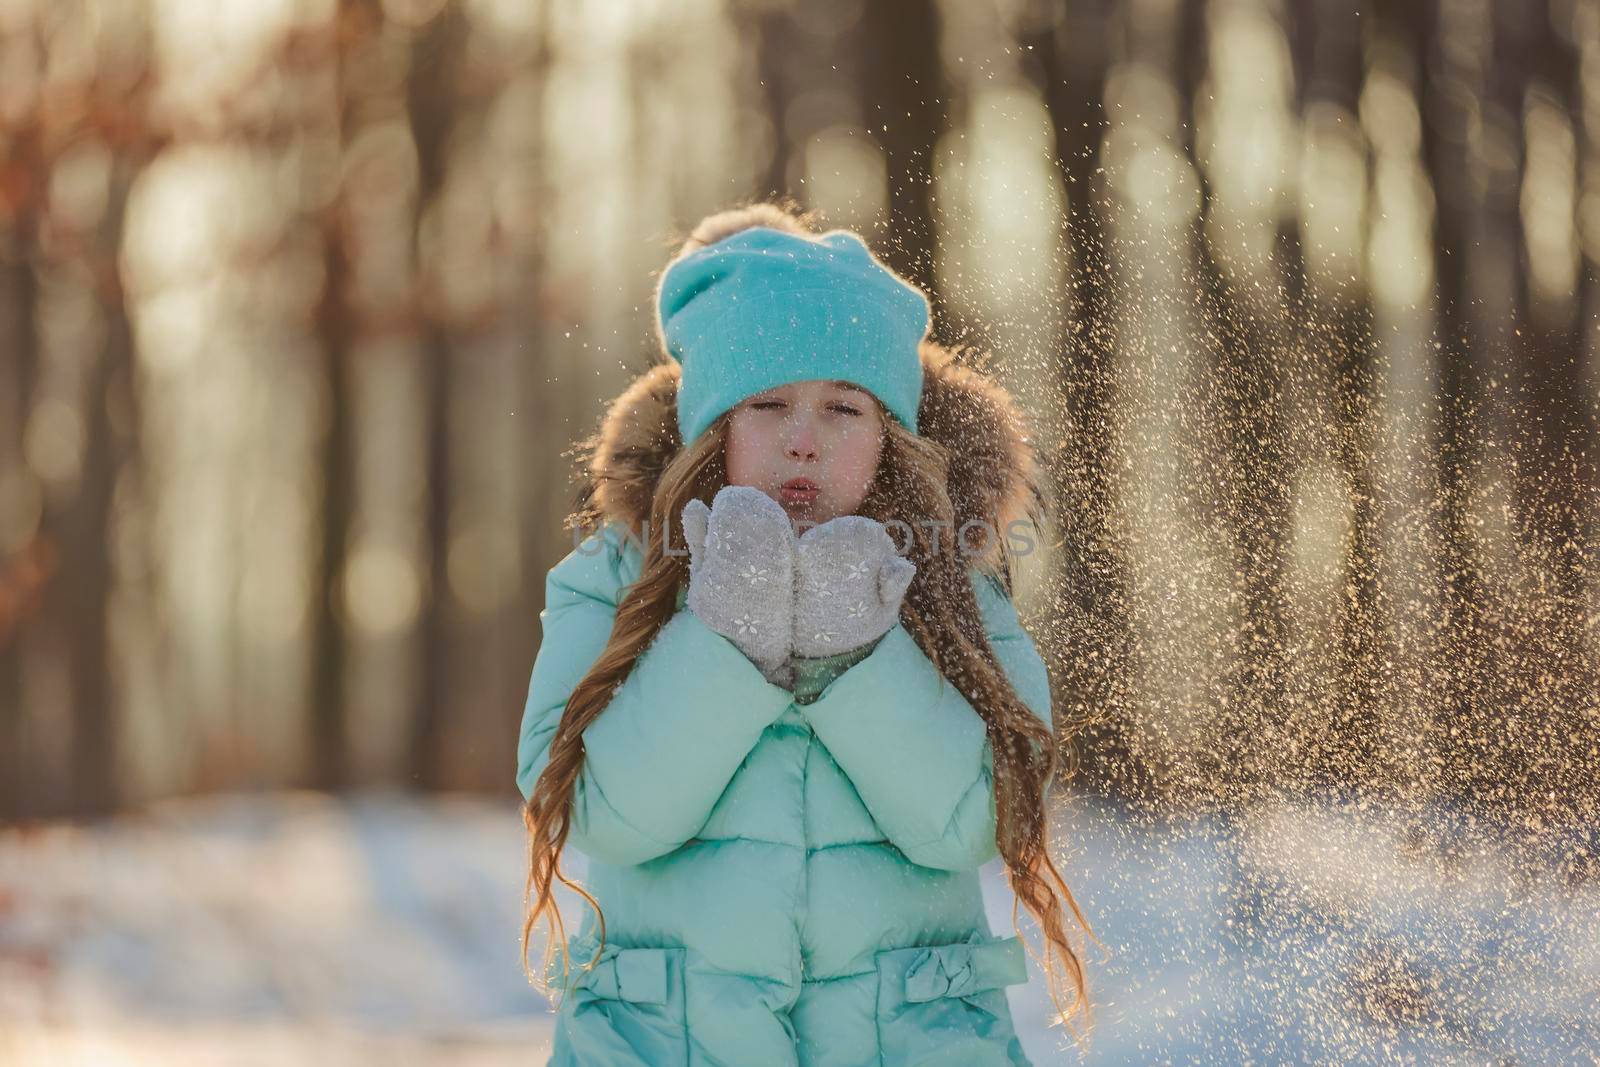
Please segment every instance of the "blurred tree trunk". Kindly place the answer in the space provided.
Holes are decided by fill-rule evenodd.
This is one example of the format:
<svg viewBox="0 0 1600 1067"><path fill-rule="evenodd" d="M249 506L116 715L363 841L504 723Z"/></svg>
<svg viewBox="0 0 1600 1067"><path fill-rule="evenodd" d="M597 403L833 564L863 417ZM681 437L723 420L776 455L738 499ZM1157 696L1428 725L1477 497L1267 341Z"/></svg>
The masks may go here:
<svg viewBox="0 0 1600 1067"><path fill-rule="evenodd" d="M1058 454L1041 449L1040 460L1062 539L1059 592L1048 599L1047 629L1063 626L1069 635L1057 687L1068 701L1059 725L1065 733L1084 728L1082 755L1095 779L1126 793L1148 793L1150 785L1137 779L1146 769L1132 752L1131 661L1134 639L1130 614L1128 565L1112 522L1117 511L1114 491L1113 374L1117 343L1110 260L1104 215L1111 209L1103 177L1101 152L1107 126L1103 103L1118 10L1115 0L1096 0L1065 9L1056 23L1018 40L1035 61L1029 67L1052 120L1054 157L1066 183L1073 309L1069 340L1052 378L1064 409L1065 428Z"/></svg>
<svg viewBox="0 0 1600 1067"><path fill-rule="evenodd" d="M1452 792L1474 801L1498 805L1507 799L1507 782L1520 779L1529 722L1521 706L1524 698L1507 645L1509 605L1488 582L1494 570L1518 565L1503 555L1511 546L1485 541L1481 517L1472 511L1479 477L1511 476L1509 450L1513 446L1507 400L1514 379L1506 355L1527 320L1515 277L1520 231L1517 194L1521 169L1521 92L1526 79L1525 55L1507 31L1512 16L1458 8L1437 0L1414 11L1414 43L1426 58L1423 86L1424 150L1437 198L1436 270L1439 277L1442 411L1439 468L1441 535L1440 575L1445 613L1432 672L1442 688L1439 710L1445 741L1443 774Z"/></svg>
<svg viewBox="0 0 1600 1067"><path fill-rule="evenodd" d="M120 277L124 214L135 177L160 147L144 119L149 77L123 69L127 84L113 90L92 80L48 87L58 98L40 100L37 123L21 140L19 198L13 206L9 298L14 309L7 344L16 344L8 369L16 386L17 428L22 431L46 388L49 402L75 415L81 428L81 446L66 464L58 453L52 478L44 483L38 537L51 560L28 640L34 649L60 660L40 669L59 673L66 707L24 707L14 658L22 648L10 633L0 632L5 666L0 669L0 684L10 691L2 711L9 760L17 760L19 796L6 806L20 814L90 817L109 813L119 801L118 751L121 701L111 670L109 616L113 555L110 535L113 499L122 469L135 455L136 412L132 333ZM58 162L41 144L105 150L104 206L91 216L63 213L52 218L44 184ZM52 339L38 325L44 291L36 274L36 262L57 266L60 291L76 286L95 328ZM42 732L13 730L18 721L62 720L64 743L48 744ZM16 490L25 490L34 480L24 461L16 466ZM59 106L66 97L81 94L81 111ZM47 227L52 236L47 250L35 240ZM52 119L71 124L52 129Z"/></svg>
<svg viewBox="0 0 1600 1067"><path fill-rule="evenodd" d="M764 98L763 112L772 124L773 146L761 187L763 196L781 196L791 193L789 177L795 148L789 122L789 106L796 93L796 73L793 69L794 49L793 43L798 32L786 6L768 3L748 4L736 4L732 16L739 28L740 40L754 40L755 62ZM808 75L801 71L801 82Z"/></svg>
<svg viewBox="0 0 1600 1067"><path fill-rule="evenodd" d="M1521 517L1519 534L1532 550L1531 565L1542 572L1541 594L1522 638L1526 647L1521 686L1529 732L1521 747L1533 765L1530 806L1553 814L1572 803L1565 795L1581 782L1588 783L1579 805L1594 805L1600 798L1591 769L1598 757L1595 726L1585 723L1585 702L1592 704L1597 690L1596 664L1587 654L1586 509L1594 506L1597 391L1586 375L1584 312L1594 315L1592 263L1588 270L1580 247L1572 301L1538 309L1525 213L1518 212L1517 301L1527 320L1511 338L1518 409L1508 421L1515 438L1515 507ZM1496 71L1528 74L1498 87L1502 108L1523 117L1526 133L1539 132L1526 124L1536 97L1563 111L1574 132L1574 170L1583 160L1584 101L1577 7L1549 1L1518 18L1502 10L1498 37L1514 59L1497 55ZM1530 158L1524 165L1524 180L1532 176Z"/></svg>
<svg viewBox="0 0 1600 1067"><path fill-rule="evenodd" d="M1510 509L1503 537L1490 541L1481 531L1497 528L1477 515L1478 565L1497 571L1476 641L1482 645L1486 673L1475 686L1467 745L1456 755L1469 795L1507 813L1526 803L1535 810L1543 804L1529 789L1533 767L1564 747L1565 739L1549 736L1548 687L1539 684L1532 667L1531 647L1547 639L1535 617L1541 609L1520 594L1529 558L1516 510L1520 473L1531 442L1518 429L1516 408L1530 325L1520 195L1525 169L1523 103L1533 70L1527 48L1528 26L1545 13L1537 2L1520 11L1490 4L1486 13L1487 53L1482 66L1475 167L1483 198L1484 224L1473 236L1470 257L1469 297L1479 321L1473 362L1480 395L1473 430L1496 454L1483 456L1482 475L1501 476Z"/></svg>
<svg viewBox="0 0 1600 1067"><path fill-rule="evenodd" d="M325 278L316 320L326 371L327 419L320 466L322 476L320 546L311 580L313 609L311 622L310 765L306 771L313 787L330 791L349 784L350 758L347 719L346 675L350 664L343 586L353 516L355 483L351 369L351 350L359 337L350 295L352 235L345 219L347 188L342 182L322 226ZM330 60L334 64L333 121L340 150L347 151L369 102L357 91L361 83L350 76L352 66L367 59L365 53L376 46L382 29L383 11L371 0L343 0L335 17Z"/></svg>
<svg viewBox="0 0 1600 1067"><path fill-rule="evenodd" d="M36 569L47 556L48 547L26 512L40 488L27 462L24 449L29 400L34 390L38 353L38 283L34 271L40 172L36 126L12 131L5 157L0 157L0 210L0 376L0 504L7 525L0 531L10 543L0 542L0 818L34 815L40 799L39 765L33 757L22 683L22 626L33 609Z"/></svg>
<svg viewBox="0 0 1600 1067"><path fill-rule="evenodd" d="M1370 777L1379 764L1374 748L1382 735L1379 719L1387 701L1380 693L1387 681L1380 654L1385 613L1379 576L1381 542L1375 464L1377 454L1372 303L1364 265L1358 265L1356 277L1323 286L1308 286L1302 322L1309 332L1305 342L1315 371L1313 392L1326 398L1324 411L1334 430L1333 449L1352 510L1352 538L1343 561L1335 666L1338 690L1323 706L1330 715L1315 742L1313 775L1320 783L1358 783ZM1332 105L1340 110L1344 122L1357 123L1365 69L1361 36L1365 12L1341 0L1316 0L1310 8L1291 8L1300 116L1304 119L1313 107ZM1363 181L1369 172L1368 153L1363 152Z"/></svg>
<svg viewBox="0 0 1600 1067"><path fill-rule="evenodd" d="M1562 546L1561 581L1569 583L1581 606L1574 627L1582 627L1588 635L1581 644L1576 694L1569 712L1581 715L1578 755L1581 767L1600 765L1600 664L1600 636L1593 616L1584 619L1582 605L1600 602L1600 568L1595 565L1600 552L1600 417L1595 398L1600 398L1600 233L1593 232L1592 223L1581 253L1577 300L1578 328L1571 401L1578 410L1579 488L1571 505L1577 510L1574 540ZM1571 111L1582 127L1578 140L1581 188L1600 189L1600 111L1591 92L1590 102ZM1582 85L1600 85L1600 5L1589 4L1586 36L1582 38ZM1578 778L1590 787L1574 810L1592 821L1600 807L1600 782L1594 774Z"/></svg>
<svg viewBox="0 0 1600 1067"><path fill-rule="evenodd" d="M524 456L533 458L525 467L518 531L524 579L510 614L516 625L516 645L523 654L517 673L524 697L541 636L536 625L544 600L546 571L575 547L575 536L561 524L577 505L577 486L572 481L562 416L572 410L571 375L561 364L558 325L562 320L560 296L555 287L546 227L540 226L517 251L532 299L515 305L522 335L530 340L527 353L520 365L519 431ZM545 74L551 69L554 35L546 22L531 50L529 65L535 73L539 96L531 113L538 116L537 155L530 173L532 193L548 204L555 195L551 187L558 179L549 163L548 134L543 120ZM504 737L517 738L525 706L522 699L507 704ZM514 776L502 770L496 780L505 791L515 794Z"/></svg>
<svg viewBox="0 0 1600 1067"><path fill-rule="evenodd" d="M115 809L119 796L116 761L119 732L110 666L108 635L108 599L111 582L110 512L122 454L111 421L114 404L131 413L133 358L131 329L121 288L117 281L123 216L131 180L129 159L116 159L102 247L91 252L105 331L102 347L92 359L83 395L86 436L81 475L74 497L58 515L47 514L46 527L55 529L62 545L61 591L69 637L73 734L71 811L81 815L105 815Z"/></svg>
<svg viewBox="0 0 1600 1067"><path fill-rule="evenodd" d="M888 179L888 243L874 248L889 266L922 288L930 298L933 336L950 344L958 340L934 285L938 228L932 214L932 171L936 143L945 130L947 91L939 45L941 17L936 0L880 0L863 4L858 41L868 128L885 154Z"/></svg>
<svg viewBox="0 0 1600 1067"><path fill-rule="evenodd" d="M1472 689L1484 665L1475 658L1472 636L1482 630L1483 592L1473 552L1467 496L1470 472L1476 468L1478 451L1466 409L1478 396L1478 383L1470 365L1475 349L1469 306L1471 241L1484 222L1473 186L1467 139L1471 103L1458 72L1447 67L1438 45L1441 0L1393 5L1406 16L1420 74L1418 103L1423 122L1423 156L1435 195L1434 263L1438 306L1439 373L1437 378L1440 401L1436 497L1439 553L1437 572L1441 590L1443 615L1427 676L1438 686L1433 704L1441 736L1449 734L1446 725L1470 723ZM1440 767L1441 778L1453 777L1453 771Z"/></svg>
<svg viewBox="0 0 1600 1067"><path fill-rule="evenodd" d="M324 355L328 416L322 448L321 525L318 534L320 545L310 586L314 593L310 643L312 657L309 720L310 765L306 770L312 787L331 791L348 784L345 683L349 660L346 636L343 585L353 506L350 348L354 339L350 309L343 299L350 267L344 236L335 228L324 231L326 275L322 306L318 310L318 327Z"/></svg>
<svg viewBox="0 0 1600 1067"><path fill-rule="evenodd" d="M1293 512L1290 506L1291 456L1285 424L1284 371L1291 348L1287 313L1278 300L1283 264L1276 254L1263 264L1223 264L1207 230L1218 199L1194 134L1196 111L1209 67L1209 22L1217 0L1184 0L1181 10L1179 93L1184 135L1182 146L1200 181L1201 205L1192 239L1200 319L1211 342L1212 380L1224 408L1217 413L1224 465L1219 482L1233 541L1235 595L1243 616L1230 693L1222 716L1220 736L1235 739L1209 763L1220 796L1252 789L1271 765L1277 782L1301 770L1277 743L1286 725L1288 668L1286 645L1288 602L1286 555Z"/></svg>
<svg viewBox="0 0 1600 1067"><path fill-rule="evenodd" d="M58 355L79 362L75 396L57 398L75 404L83 422L83 447L73 479L49 486L41 523L42 539L59 549L60 571L44 590L37 626L66 660L70 760L65 779L37 782L33 795L53 813L87 817L113 811L119 796L117 777L118 703L111 680L107 614L111 581L110 512L122 455L113 419L131 414L132 358L131 331L117 274L123 216L133 160L117 157L109 184L107 211L96 232L73 235L67 246L82 240L80 273L103 327L96 348Z"/></svg>
<svg viewBox="0 0 1600 1067"><path fill-rule="evenodd" d="M1578 512L1572 544L1562 546L1562 581L1575 583L1580 602L1592 605L1600 601L1600 495L1600 415L1595 398L1600 398L1600 232L1596 232L1592 214L1587 232L1581 232L1575 358L1570 400L1578 414L1579 487L1572 505ZM1580 190L1600 191L1600 102L1593 87L1600 86L1600 4L1590 0L1586 7L1572 9L1571 35L1580 59L1565 84L1572 103L1568 109L1576 125ZM1581 736L1586 738L1586 754L1580 747L1579 754L1591 767L1600 763L1600 677L1600 628L1592 618L1575 620L1589 634L1580 649L1582 667L1574 709L1585 715ZM1600 781L1588 774L1589 794L1579 809L1592 819L1600 804Z"/></svg>
<svg viewBox="0 0 1600 1067"><path fill-rule="evenodd" d="M451 362L453 346L436 294L439 280L430 276L432 266L420 244L416 255L422 309L422 344L427 407L423 431L426 441L425 508L427 571L419 637L423 658L408 755L409 783L421 789L439 788L443 771L439 750L451 700L452 604L448 567L451 529ZM418 160L418 219L423 219L436 204L447 183L451 135L457 115L457 75L466 39L466 17L457 5L447 5L419 34L413 46L411 71L406 82L406 103Z"/></svg>

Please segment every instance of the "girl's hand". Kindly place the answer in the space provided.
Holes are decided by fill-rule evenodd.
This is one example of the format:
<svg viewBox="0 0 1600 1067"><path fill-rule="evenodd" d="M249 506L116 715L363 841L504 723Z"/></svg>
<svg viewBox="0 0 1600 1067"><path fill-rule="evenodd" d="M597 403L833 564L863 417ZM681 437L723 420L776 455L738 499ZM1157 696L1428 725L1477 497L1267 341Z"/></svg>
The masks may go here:
<svg viewBox="0 0 1600 1067"><path fill-rule="evenodd" d="M887 529L873 518L845 514L807 530L797 540L797 578L794 619L794 652L801 657L829 656L854 649L882 637L898 619L903 596L916 572L914 563L898 555Z"/></svg>
<svg viewBox="0 0 1600 1067"><path fill-rule="evenodd" d="M754 487L731 485L718 490L709 509L701 500L692 500L684 507L681 519L690 554L690 578L685 605L711 629L733 641L772 683L787 687L793 630L793 599L796 540L790 516L778 502Z"/></svg>

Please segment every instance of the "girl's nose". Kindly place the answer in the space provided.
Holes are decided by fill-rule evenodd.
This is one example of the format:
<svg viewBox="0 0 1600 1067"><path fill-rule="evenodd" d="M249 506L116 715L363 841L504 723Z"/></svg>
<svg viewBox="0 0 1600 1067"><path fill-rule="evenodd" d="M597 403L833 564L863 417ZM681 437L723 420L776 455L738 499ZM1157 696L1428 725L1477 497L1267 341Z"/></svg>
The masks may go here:
<svg viewBox="0 0 1600 1067"><path fill-rule="evenodd" d="M806 420L796 420L797 424L790 430L786 452L789 458L803 460L815 459L817 454L816 435Z"/></svg>

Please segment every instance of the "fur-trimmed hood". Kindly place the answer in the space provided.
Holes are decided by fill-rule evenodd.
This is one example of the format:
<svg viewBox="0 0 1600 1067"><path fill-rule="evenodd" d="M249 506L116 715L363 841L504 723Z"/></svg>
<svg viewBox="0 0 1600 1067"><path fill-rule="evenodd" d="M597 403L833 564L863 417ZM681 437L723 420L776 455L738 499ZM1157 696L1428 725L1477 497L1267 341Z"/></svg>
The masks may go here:
<svg viewBox="0 0 1600 1067"><path fill-rule="evenodd" d="M924 378L918 414L919 435L945 447L949 454L949 488L957 528L976 518L1004 538L1012 521L1022 520L1036 527L1044 516L1045 500L1035 449L1025 419L1010 393L976 364L959 361L956 353L926 338L918 346ZM659 475L682 445L675 417L679 364L667 360L638 375L608 406L590 450L588 477L579 502L601 521L614 521L635 530L644 528ZM979 562L999 571L1000 545L992 538L989 551Z"/></svg>

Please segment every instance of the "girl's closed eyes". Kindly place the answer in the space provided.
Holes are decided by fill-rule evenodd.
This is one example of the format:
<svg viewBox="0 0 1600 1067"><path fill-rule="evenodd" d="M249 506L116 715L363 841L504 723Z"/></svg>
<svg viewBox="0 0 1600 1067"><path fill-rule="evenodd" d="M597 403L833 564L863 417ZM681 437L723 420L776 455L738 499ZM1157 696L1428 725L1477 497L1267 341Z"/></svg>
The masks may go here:
<svg viewBox="0 0 1600 1067"><path fill-rule="evenodd" d="M758 410L786 410L789 406L785 401L765 401L753 402L749 406ZM847 404L837 403L829 406L829 410L843 415L859 417L863 412Z"/></svg>

